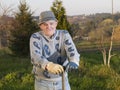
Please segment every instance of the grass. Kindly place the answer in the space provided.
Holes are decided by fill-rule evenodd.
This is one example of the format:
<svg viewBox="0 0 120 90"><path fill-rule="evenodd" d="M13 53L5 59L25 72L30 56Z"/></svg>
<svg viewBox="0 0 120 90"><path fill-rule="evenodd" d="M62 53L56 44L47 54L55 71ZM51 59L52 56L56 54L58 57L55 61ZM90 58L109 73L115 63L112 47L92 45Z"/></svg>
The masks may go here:
<svg viewBox="0 0 120 90"><path fill-rule="evenodd" d="M109 68L103 65L103 62L101 53L98 51L92 51L87 52L83 51L85 52L80 52L81 56L80 65L79 69L75 71L69 72L69 79L71 86L72 90L120 90L119 88L120 84L120 65L120 51L115 51L112 53L116 53L116 57L115 55L111 60L111 68ZM0 90L33 90L34 88L34 79L32 73L31 75L32 66L29 57L19 57L13 56L6 50L0 50Z"/></svg>
<svg viewBox="0 0 120 90"><path fill-rule="evenodd" d="M5 55L5 56L0 57L0 67L3 67L1 68L0 69L0 74L1 72L0 76L1 78L1 75L4 75L8 73L18 71L25 72L29 72L31 68L30 59L28 58L24 58L14 57L9 55Z"/></svg>
<svg viewBox="0 0 120 90"><path fill-rule="evenodd" d="M28 57L20 57L12 56L11 53L7 52L7 50L0 50L0 90L33 90L33 84L34 86L33 79L33 75L31 74L32 66L30 62L30 58Z"/></svg>
<svg viewBox="0 0 120 90"><path fill-rule="evenodd" d="M91 51L94 50L98 50L98 47L100 47L100 42L97 42L85 41L86 40L82 41L75 42L77 48L82 51L89 51L87 50ZM120 47L120 42L116 41L117 42L113 42L113 49L120 49L119 45ZM110 44L110 42L105 42L107 43L103 43L104 47L109 48Z"/></svg>

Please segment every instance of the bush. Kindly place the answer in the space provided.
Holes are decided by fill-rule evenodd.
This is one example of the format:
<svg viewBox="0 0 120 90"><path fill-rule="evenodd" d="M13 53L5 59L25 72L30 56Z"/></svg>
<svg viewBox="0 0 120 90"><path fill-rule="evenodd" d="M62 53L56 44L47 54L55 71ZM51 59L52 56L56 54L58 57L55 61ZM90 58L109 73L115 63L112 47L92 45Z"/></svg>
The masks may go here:
<svg viewBox="0 0 120 90"><path fill-rule="evenodd" d="M4 81L7 83L16 82L17 77L16 79L17 75L17 73L15 72L13 72L8 74L4 77Z"/></svg>
<svg viewBox="0 0 120 90"><path fill-rule="evenodd" d="M33 83L34 82L33 75L31 74L25 74L22 78L22 82L23 86L24 84Z"/></svg>

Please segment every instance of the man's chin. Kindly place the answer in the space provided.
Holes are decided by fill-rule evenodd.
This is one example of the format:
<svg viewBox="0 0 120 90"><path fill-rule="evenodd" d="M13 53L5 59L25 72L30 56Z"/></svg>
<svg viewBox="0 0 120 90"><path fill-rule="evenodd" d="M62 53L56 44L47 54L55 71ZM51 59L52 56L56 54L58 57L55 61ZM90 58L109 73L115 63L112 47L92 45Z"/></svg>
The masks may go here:
<svg viewBox="0 0 120 90"><path fill-rule="evenodd" d="M51 37L52 35L53 37L54 33L48 33L47 36Z"/></svg>

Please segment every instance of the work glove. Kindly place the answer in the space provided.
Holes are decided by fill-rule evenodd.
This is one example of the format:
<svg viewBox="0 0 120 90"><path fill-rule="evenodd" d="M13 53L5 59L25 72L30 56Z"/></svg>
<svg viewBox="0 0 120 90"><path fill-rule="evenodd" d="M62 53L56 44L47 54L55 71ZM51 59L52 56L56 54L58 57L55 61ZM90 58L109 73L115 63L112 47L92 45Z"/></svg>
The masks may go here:
<svg viewBox="0 0 120 90"><path fill-rule="evenodd" d="M78 65L77 64L73 62L69 62L66 66L66 70L67 72L70 71L78 69Z"/></svg>
<svg viewBox="0 0 120 90"><path fill-rule="evenodd" d="M63 72L64 72L64 70L62 66L61 65L50 62L49 62L46 67L46 70L48 70L48 72L55 74L59 74Z"/></svg>

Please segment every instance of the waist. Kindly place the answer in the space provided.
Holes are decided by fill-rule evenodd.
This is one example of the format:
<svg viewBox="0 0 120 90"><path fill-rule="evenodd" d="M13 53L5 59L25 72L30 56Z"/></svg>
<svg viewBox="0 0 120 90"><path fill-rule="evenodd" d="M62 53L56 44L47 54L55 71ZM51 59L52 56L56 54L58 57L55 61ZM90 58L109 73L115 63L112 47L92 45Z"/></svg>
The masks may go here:
<svg viewBox="0 0 120 90"><path fill-rule="evenodd" d="M63 80L62 79L61 77L57 78L53 78L49 79L41 77L39 77L35 76L35 80L39 82L44 81L51 82L55 82Z"/></svg>
<svg viewBox="0 0 120 90"><path fill-rule="evenodd" d="M62 75L58 76L60 77L52 78L48 78L41 76L35 75L35 79L38 81L44 80L45 81L55 82L63 80L62 79ZM64 77L67 77L67 73L64 73Z"/></svg>
<svg viewBox="0 0 120 90"><path fill-rule="evenodd" d="M35 79L35 83L38 84L36 83L41 83L47 86L50 86L57 85L61 83L61 81L51 81L40 79L39 80Z"/></svg>

